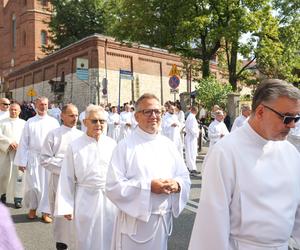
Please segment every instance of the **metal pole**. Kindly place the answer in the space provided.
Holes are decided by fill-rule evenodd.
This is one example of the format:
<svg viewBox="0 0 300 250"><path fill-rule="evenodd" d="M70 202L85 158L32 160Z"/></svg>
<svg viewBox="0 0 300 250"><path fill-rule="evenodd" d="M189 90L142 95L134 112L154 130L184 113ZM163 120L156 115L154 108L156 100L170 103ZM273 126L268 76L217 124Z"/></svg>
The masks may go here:
<svg viewBox="0 0 300 250"><path fill-rule="evenodd" d="M119 88L118 103L118 111L120 114L120 103L121 89L121 75L119 70Z"/></svg>

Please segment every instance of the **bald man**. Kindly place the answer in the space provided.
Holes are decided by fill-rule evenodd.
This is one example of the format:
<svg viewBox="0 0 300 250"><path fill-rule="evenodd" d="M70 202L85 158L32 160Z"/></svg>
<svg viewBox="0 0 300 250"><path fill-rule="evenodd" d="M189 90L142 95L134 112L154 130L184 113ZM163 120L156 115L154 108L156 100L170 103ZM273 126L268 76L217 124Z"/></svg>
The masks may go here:
<svg viewBox="0 0 300 250"><path fill-rule="evenodd" d="M51 174L49 184L49 200L52 216L54 213L56 194L57 187L61 169L62 162L66 153L68 145L74 140L78 138L83 135L83 132L77 129L76 126L78 119L78 110L76 106L72 104L66 104L62 109L62 113L60 114L60 118L63 123L60 127L49 132L44 142L41 154L41 166L48 170ZM68 247L71 248L72 228L72 223L66 220L62 217L56 217L54 220L53 233L54 231L54 238L56 242L56 246L57 250L67 249Z"/></svg>

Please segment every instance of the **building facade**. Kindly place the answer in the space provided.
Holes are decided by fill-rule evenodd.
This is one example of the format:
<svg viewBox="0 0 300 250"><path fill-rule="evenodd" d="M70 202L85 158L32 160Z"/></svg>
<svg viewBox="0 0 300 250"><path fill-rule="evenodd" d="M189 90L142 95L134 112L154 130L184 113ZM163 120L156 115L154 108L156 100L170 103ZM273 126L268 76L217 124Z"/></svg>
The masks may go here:
<svg viewBox="0 0 300 250"><path fill-rule="evenodd" d="M9 97L20 102L34 100L36 96L47 96L51 102L66 103L71 102L75 104L82 110L90 103L110 103L114 105L121 105L125 102L134 101L143 93L148 92L156 94L160 99L162 103L169 100L179 99L179 94L183 92L190 92L195 90L195 83L191 82L183 67L180 57L164 50L136 44L126 44L118 42L113 38L95 34L79 41L48 56L42 52L42 46L47 44L47 23L51 16L51 6L48 0L0 0L0 95ZM174 94L169 85L170 72L174 64L181 71L180 85ZM211 70L218 78L224 78L223 73L217 70L216 63L212 63ZM132 72L133 78L129 79L120 75L120 70Z"/></svg>
<svg viewBox="0 0 300 250"><path fill-rule="evenodd" d="M0 0L0 78L3 82L3 77L14 70L29 64L45 56L45 55L42 51L42 46L47 44L48 28L47 23L50 19L51 15L51 6L49 1L41 0Z"/></svg>

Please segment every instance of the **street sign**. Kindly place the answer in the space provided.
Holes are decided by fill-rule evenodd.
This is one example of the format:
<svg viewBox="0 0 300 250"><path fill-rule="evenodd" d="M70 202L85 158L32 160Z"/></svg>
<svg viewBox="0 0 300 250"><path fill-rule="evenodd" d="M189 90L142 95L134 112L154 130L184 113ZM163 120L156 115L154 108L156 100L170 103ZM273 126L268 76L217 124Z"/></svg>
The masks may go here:
<svg viewBox="0 0 300 250"><path fill-rule="evenodd" d="M170 77L175 75L180 76L180 70L177 69L177 65L175 64L173 64L171 70L170 69L169 75Z"/></svg>
<svg viewBox="0 0 300 250"><path fill-rule="evenodd" d="M120 68L120 77L121 79L134 80L133 73L133 72L125 70L121 70Z"/></svg>
<svg viewBox="0 0 300 250"><path fill-rule="evenodd" d="M33 87L31 87L27 92L27 96L32 97L36 96L37 94Z"/></svg>
<svg viewBox="0 0 300 250"><path fill-rule="evenodd" d="M88 80L89 76L88 65L88 59L82 58L77 58L76 61L76 72L77 78L84 81L84 80Z"/></svg>
<svg viewBox="0 0 300 250"><path fill-rule="evenodd" d="M178 88L176 89L170 89L170 93L173 94L178 94L179 93L179 89Z"/></svg>
<svg viewBox="0 0 300 250"><path fill-rule="evenodd" d="M178 88L179 84L180 84L180 80L178 76L174 75L170 77L169 80L169 84L170 88L174 89Z"/></svg>

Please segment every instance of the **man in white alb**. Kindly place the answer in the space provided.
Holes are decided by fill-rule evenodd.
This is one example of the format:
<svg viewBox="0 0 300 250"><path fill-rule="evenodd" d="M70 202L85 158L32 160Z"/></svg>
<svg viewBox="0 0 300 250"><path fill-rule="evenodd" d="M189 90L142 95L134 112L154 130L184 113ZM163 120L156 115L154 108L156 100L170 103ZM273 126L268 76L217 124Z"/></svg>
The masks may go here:
<svg viewBox="0 0 300 250"><path fill-rule="evenodd" d="M120 132L120 116L117 111L117 107L116 106L112 106L111 108L111 112L108 117L107 126L108 124L108 130L107 135L112 138L116 141L118 141L119 136Z"/></svg>
<svg viewBox="0 0 300 250"><path fill-rule="evenodd" d="M9 117L9 110L8 112L10 104L10 103L9 99L5 98L0 98L0 121Z"/></svg>
<svg viewBox="0 0 300 250"><path fill-rule="evenodd" d="M108 197L119 209L117 219L114 230L113 243L112 249L133 250L167 250L167 243L168 237L172 232L172 216L178 217L181 212L184 208L189 196L190 184L189 174L183 159L173 143L167 138L158 133L161 120L161 107L158 98L151 94L144 94L137 100L135 116L138 125L131 135L119 142L113 154L107 174L106 191Z"/></svg>
<svg viewBox="0 0 300 250"><path fill-rule="evenodd" d="M292 235L296 241L300 242L300 155L294 146L289 143L286 138L290 130L300 118L300 91L292 85L278 79L268 79L258 85L253 97L252 110L249 121L233 133L232 132L211 148L204 162L204 171L200 201L188 250L288 250L288 240Z"/></svg>
<svg viewBox="0 0 300 250"><path fill-rule="evenodd" d="M78 111L77 107L72 104L67 104L62 108L61 119L63 123L60 127L49 132L45 139L41 153L41 166L48 170L51 173L49 183L49 201L52 215L54 214L57 186L61 169L62 162L66 153L68 145L73 141L83 135L83 132L77 129L76 126L78 118ZM62 217L55 217L54 220L53 230L54 234L54 238L56 242L56 248L59 250L63 249L67 249L67 246L70 246L72 241L72 231L73 227L72 223L66 220Z"/></svg>
<svg viewBox="0 0 300 250"><path fill-rule="evenodd" d="M21 204L23 196L24 191L24 187L23 172L18 169L13 163L16 151L26 122L18 117L21 111L20 105L16 103L10 104L9 111L10 117L5 119L0 122L0 188L1 200L3 203L10 202L14 202L16 208L21 208L23 204Z"/></svg>
<svg viewBox="0 0 300 250"><path fill-rule="evenodd" d="M198 108L194 106L193 105L190 109L190 114L187 118L187 119L185 123L185 133L186 131L185 140L185 154L186 164L189 170L192 175L196 175L200 173L197 171L196 160L198 152L198 144L199 130L199 126L197 121L196 116L198 112Z"/></svg>
<svg viewBox="0 0 300 250"><path fill-rule="evenodd" d="M133 115L134 114L131 110L130 105L127 103L124 108L125 109L124 111L120 113L120 130L119 141L131 134L131 132L134 128L136 124L135 123Z"/></svg>
<svg viewBox="0 0 300 250"><path fill-rule="evenodd" d="M49 217L50 209L48 195L48 182L49 172L40 166L40 157L43 144L45 138L50 131L60 126L55 118L51 117L47 114L48 106L48 98L44 97L38 97L36 100L35 106L37 114L33 117L27 120L21 137L19 146L13 163L18 166L21 171L26 171L25 180L25 188L24 201L25 205L29 210L28 218L32 219L36 218L36 212L37 210L42 213L42 218L44 222L49 223L53 220Z"/></svg>
<svg viewBox="0 0 300 250"><path fill-rule="evenodd" d="M210 146L214 145L216 143L226 135L229 133L229 132L224 122L224 114L222 110L218 110L214 112L215 118L211 123L208 128L208 135L210 142Z"/></svg>
<svg viewBox="0 0 300 250"><path fill-rule="evenodd" d="M116 208L106 196L105 191L106 174L113 150L117 143L112 139L103 134L106 126L106 117L102 107L94 105L89 105L85 112L86 116L83 121L87 129L86 134L71 142L68 148L63 161L57 190L55 215L63 215L66 219L70 220L74 219L75 227L75 249L80 250L109 250L112 242L113 226L115 220Z"/></svg>
<svg viewBox="0 0 300 250"><path fill-rule="evenodd" d="M162 134L169 138L170 140L174 142L180 154L183 154L183 142L181 136L181 131L183 124L181 124L179 120L177 115L175 113L175 104L173 103L169 103L168 107L168 111L164 116L161 127L162 127Z"/></svg>
<svg viewBox="0 0 300 250"><path fill-rule="evenodd" d="M251 109L249 105L242 105L241 108L241 113L242 111L241 115L240 115L234 120L231 130L231 132L238 128L239 127L241 127L246 121L248 117L249 117L251 113Z"/></svg>

